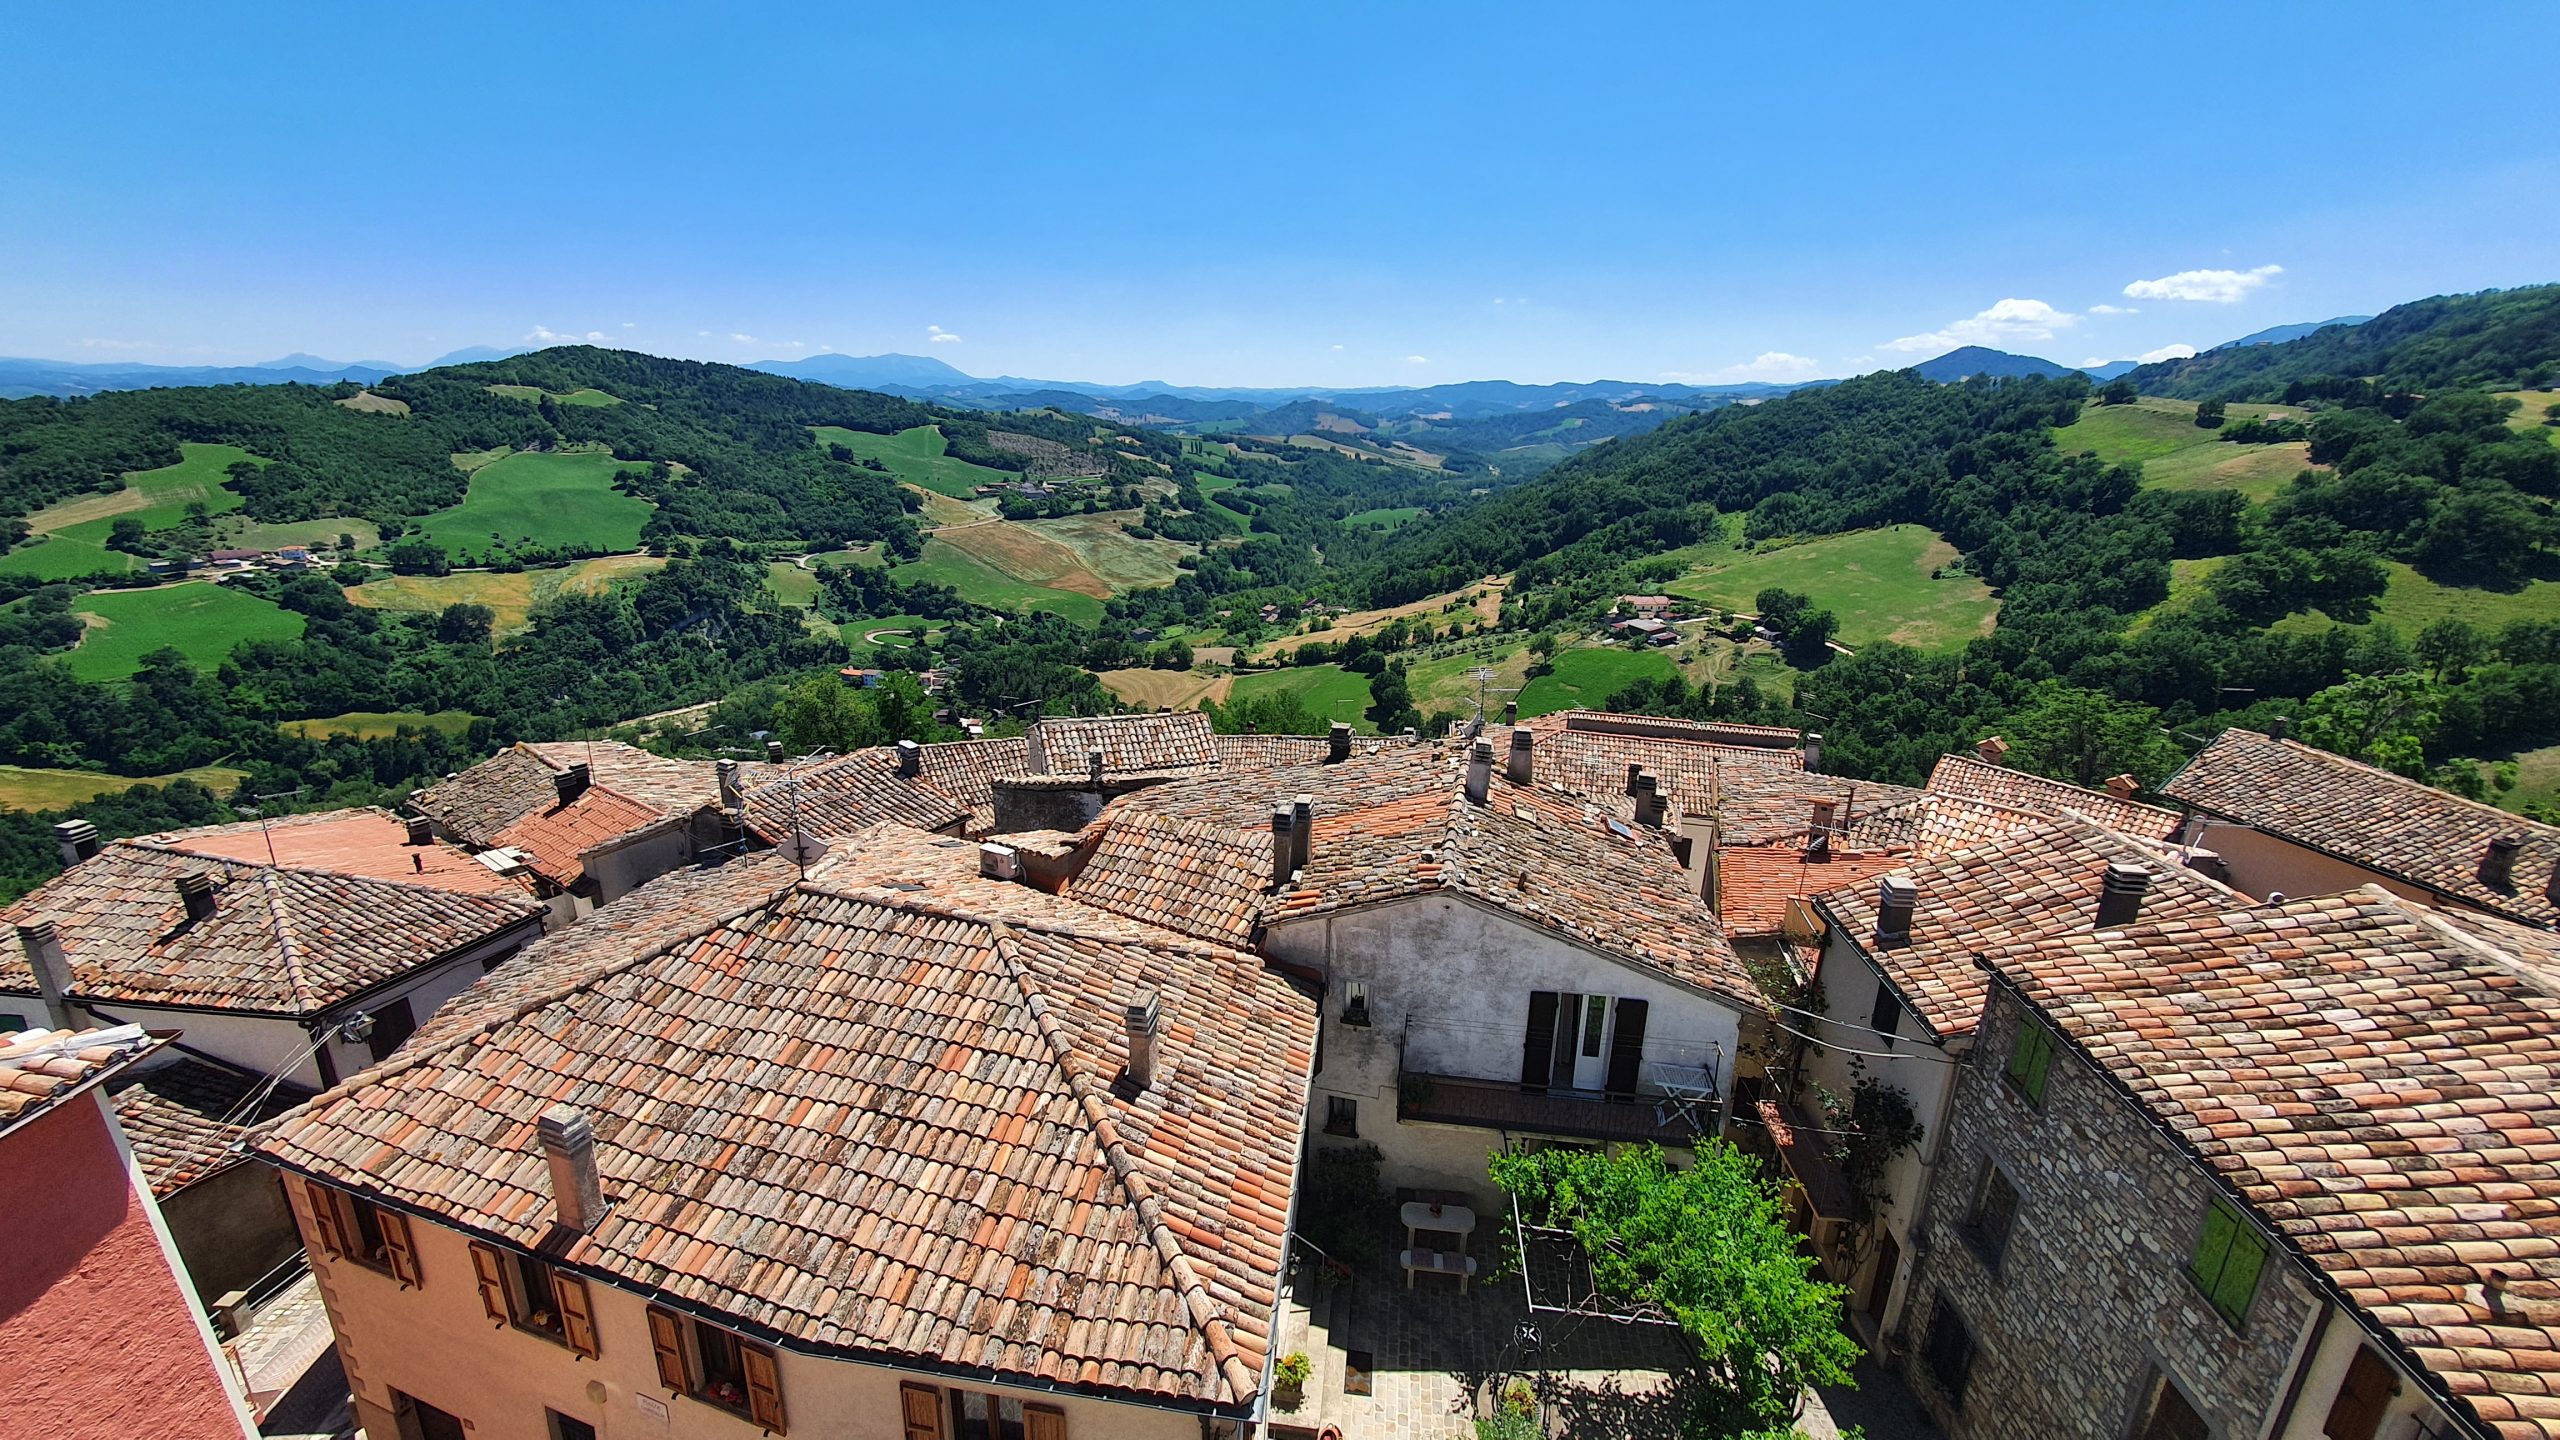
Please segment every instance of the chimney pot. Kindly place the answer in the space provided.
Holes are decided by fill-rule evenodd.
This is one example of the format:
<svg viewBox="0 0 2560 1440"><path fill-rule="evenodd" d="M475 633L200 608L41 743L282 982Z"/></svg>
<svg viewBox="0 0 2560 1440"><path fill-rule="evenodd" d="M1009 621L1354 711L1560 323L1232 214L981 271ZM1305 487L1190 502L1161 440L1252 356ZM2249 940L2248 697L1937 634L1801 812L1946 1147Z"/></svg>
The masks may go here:
<svg viewBox="0 0 2560 1440"><path fill-rule="evenodd" d="M2271 739L2281 742L2288 738L2290 729L2290 717L2277 716L2268 723L2266 732Z"/></svg>
<svg viewBox="0 0 2560 1440"><path fill-rule="evenodd" d="M2506 889L2512 884L2512 873L2515 859L2525 839L2522 835L2511 834L2492 837L2476 872L2482 883L2494 889Z"/></svg>
<svg viewBox="0 0 2560 1440"><path fill-rule="evenodd" d="M2103 875L2095 925L2098 929L2120 929L2135 923L2153 877L2150 870L2141 865L2119 861L2108 864Z"/></svg>
<svg viewBox="0 0 2560 1440"><path fill-rule="evenodd" d="M1875 933L1879 941L1904 941L1909 939L1918 897L1917 881L1907 875L1887 875L1879 881L1878 910Z"/></svg>
<svg viewBox="0 0 2560 1440"><path fill-rule="evenodd" d="M1124 1013L1127 1040L1126 1075L1137 1087L1144 1088L1152 1083L1157 1057L1157 1044L1160 1028L1159 997L1154 989L1145 989L1137 992L1127 1004Z"/></svg>
<svg viewBox="0 0 2560 1440"><path fill-rule="evenodd" d="M2141 788L2139 781L2133 775L2126 773L2110 777L2103 782L2104 789L2117 800L2131 801Z"/></svg>
<svg viewBox="0 0 2560 1440"><path fill-rule="evenodd" d="M49 1029L62 1030L78 1029L67 998L72 978L67 958L60 943L54 922L47 919L17 926L17 934L27 957L46 1011Z"/></svg>
<svg viewBox="0 0 2560 1440"><path fill-rule="evenodd" d="M1641 762L1630 762L1626 766L1623 793L1631 798L1637 794L1639 778L1643 772Z"/></svg>
<svg viewBox="0 0 2560 1440"><path fill-rule="evenodd" d="M1534 734L1530 727L1514 725L1511 730L1506 774L1509 780L1516 785L1532 784Z"/></svg>
<svg viewBox="0 0 2560 1440"><path fill-rule="evenodd" d="M1011 846L989 840L980 845L981 875L987 878L1016 882L1022 878L1023 870L1019 852Z"/></svg>
<svg viewBox="0 0 2560 1440"><path fill-rule="evenodd" d="M77 817L54 824L53 830L63 867L68 869L97 854L100 848L100 839L94 824Z"/></svg>
<svg viewBox="0 0 2560 1440"><path fill-rule="evenodd" d="M1327 763L1339 763L1350 758L1352 739L1352 729L1347 723L1335 722L1329 726L1328 737Z"/></svg>
<svg viewBox="0 0 2560 1440"><path fill-rule="evenodd" d="M1088 751L1087 759L1087 771L1089 782L1097 786L1102 785L1106 771L1105 755L1102 749L1095 748Z"/></svg>
<svg viewBox="0 0 2560 1440"><path fill-rule="evenodd" d="M1271 814L1272 854L1272 885L1275 890L1286 888L1295 871L1298 846L1296 834L1296 813L1290 804L1275 804Z"/></svg>
<svg viewBox="0 0 2560 1440"><path fill-rule="evenodd" d="M1820 772L1824 741L1823 735L1819 733L1808 733L1803 736L1801 744L1803 768L1809 772Z"/></svg>
<svg viewBox="0 0 2560 1440"><path fill-rule="evenodd" d="M1994 766L2002 765L2010 747L2007 742L1996 734L1982 738L1976 745L1977 757L1984 763Z"/></svg>
<svg viewBox="0 0 2560 1440"><path fill-rule="evenodd" d="M896 743L898 771L901 776L915 777L921 774L921 746L913 739L902 739Z"/></svg>
<svg viewBox="0 0 2560 1440"><path fill-rule="evenodd" d="M1478 740L1470 745L1465 776L1465 796L1470 803L1482 805L1488 802L1492 761L1490 741Z"/></svg>
<svg viewBox="0 0 2560 1440"><path fill-rule="evenodd" d="M202 873L190 873L177 876L176 887L190 921L203 921L214 915L217 906L214 882L210 875Z"/></svg>
<svg viewBox="0 0 2560 1440"><path fill-rule="evenodd" d="M552 1106L539 1117L536 1130L549 1168L557 1222L566 1229L587 1233L602 1219L604 1209L592 1128L583 1110L565 1103Z"/></svg>
<svg viewBox="0 0 2560 1440"><path fill-rule="evenodd" d="M1295 796L1292 803L1293 868L1303 871L1309 865L1311 842L1313 798L1311 794L1302 793Z"/></svg>
<svg viewBox="0 0 2560 1440"><path fill-rule="evenodd" d="M786 763L786 752L783 743L777 739L768 739L765 743L765 756L768 763L778 765Z"/></svg>
<svg viewBox="0 0 2560 1440"><path fill-rule="evenodd" d="M1505 710L1505 724L1516 725L1519 720L1519 706L1516 699L1506 703Z"/></svg>
<svg viewBox="0 0 2560 1440"><path fill-rule="evenodd" d="M1665 816L1665 803L1660 791L1658 777L1650 772L1640 772L1635 780L1634 807L1634 818L1637 824L1650 828L1658 828L1663 824Z"/></svg>
<svg viewBox="0 0 2560 1440"><path fill-rule="evenodd" d="M741 804L743 798L740 784L738 763L734 759L722 758L715 763L715 774L719 807L725 809L734 808Z"/></svg>
<svg viewBox="0 0 2560 1440"><path fill-rule="evenodd" d="M592 779L590 766L584 762L575 762L554 777L558 800L561 805L566 805L575 801L588 789Z"/></svg>
<svg viewBox="0 0 2560 1440"><path fill-rule="evenodd" d="M433 843L433 824L429 818L422 816L411 816L404 819L405 844L412 846L425 846Z"/></svg>

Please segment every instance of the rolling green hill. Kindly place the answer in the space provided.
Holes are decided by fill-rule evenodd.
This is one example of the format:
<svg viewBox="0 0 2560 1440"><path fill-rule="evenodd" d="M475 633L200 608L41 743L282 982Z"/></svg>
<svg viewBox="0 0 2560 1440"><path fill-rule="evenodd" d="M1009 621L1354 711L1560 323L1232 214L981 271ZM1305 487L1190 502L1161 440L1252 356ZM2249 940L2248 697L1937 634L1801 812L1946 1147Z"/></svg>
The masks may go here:
<svg viewBox="0 0 2560 1440"><path fill-rule="evenodd" d="M2142 393L2190 399L2283 400L2335 388L2339 382L2375 381L2384 390L2425 392L2450 388L2505 389L2547 385L2560 376L2560 284L2435 297L2394 307L2361 325L2328 329L2284 343L2226 348L2138 368L2127 376Z"/></svg>

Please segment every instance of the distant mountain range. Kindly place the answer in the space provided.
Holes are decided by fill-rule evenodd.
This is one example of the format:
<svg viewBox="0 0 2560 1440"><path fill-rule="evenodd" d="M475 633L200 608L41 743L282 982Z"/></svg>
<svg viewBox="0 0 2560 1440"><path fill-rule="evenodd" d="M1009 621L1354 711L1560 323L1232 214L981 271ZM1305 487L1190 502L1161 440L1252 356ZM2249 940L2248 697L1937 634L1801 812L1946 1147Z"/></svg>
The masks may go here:
<svg viewBox="0 0 2560 1440"><path fill-rule="evenodd" d="M2280 344L2305 337L2332 326L2359 326L2371 320L2373 316L2360 315L2338 317L2323 321L2273 327L2250 334L2214 347L2215 350L2227 350L2256 345Z"/></svg>
<svg viewBox="0 0 2560 1440"><path fill-rule="evenodd" d="M466 362L499 359L529 352L530 347L475 346L447 354L419 366L377 361L339 362L300 352L271 361L245 366L175 366L117 362L76 362L0 356L0 399L42 395L68 398L107 391L224 384L333 383L346 380L369 385L389 376Z"/></svg>

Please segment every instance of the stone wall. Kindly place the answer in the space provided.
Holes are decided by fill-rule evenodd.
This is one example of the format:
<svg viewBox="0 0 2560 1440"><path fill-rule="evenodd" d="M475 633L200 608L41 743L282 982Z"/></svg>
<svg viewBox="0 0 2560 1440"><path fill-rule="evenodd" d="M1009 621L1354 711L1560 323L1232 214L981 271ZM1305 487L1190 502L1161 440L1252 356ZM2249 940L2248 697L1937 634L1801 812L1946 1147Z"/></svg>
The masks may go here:
<svg viewBox="0 0 2560 1440"><path fill-rule="evenodd" d="M2016 998L1995 984L1978 1043L1959 1080L1944 1151L1932 1174L1903 1324L1908 1378L1953 1440L2117 1440L2133 1432L2165 1376L2221 1438L2260 1436L2274 1415L2318 1304L2305 1276L2272 1240L2255 1296L2236 1330L2206 1301L2187 1273L2209 1206L2221 1192L2204 1170L2058 1036L2042 1103L2032 1104L2004 1078L2023 1018ZM1975 1356L1963 1402L1952 1407L1931 1376L1928 1335L1940 1295L1950 1300L1972 1332ZM1995 1164L2019 1195L2009 1242L1996 1268L1987 1261L1968 1222L1987 1167Z"/></svg>

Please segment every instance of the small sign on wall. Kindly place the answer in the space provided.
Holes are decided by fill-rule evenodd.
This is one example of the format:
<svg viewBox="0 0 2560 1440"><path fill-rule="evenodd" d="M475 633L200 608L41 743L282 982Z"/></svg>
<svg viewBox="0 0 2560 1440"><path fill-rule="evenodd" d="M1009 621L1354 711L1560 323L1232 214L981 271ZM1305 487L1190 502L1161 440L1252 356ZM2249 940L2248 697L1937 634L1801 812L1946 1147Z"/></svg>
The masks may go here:
<svg viewBox="0 0 2560 1440"><path fill-rule="evenodd" d="M660 1423L668 1423L671 1418L670 1409L666 1403L652 1396L644 1394L636 1394L634 1398L637 1406L643 1414Z"/></svg>

